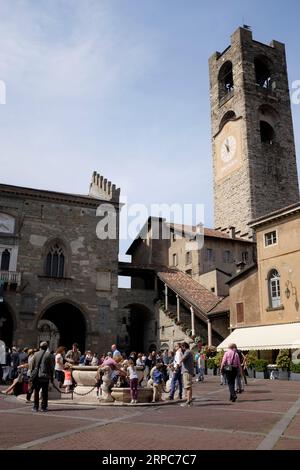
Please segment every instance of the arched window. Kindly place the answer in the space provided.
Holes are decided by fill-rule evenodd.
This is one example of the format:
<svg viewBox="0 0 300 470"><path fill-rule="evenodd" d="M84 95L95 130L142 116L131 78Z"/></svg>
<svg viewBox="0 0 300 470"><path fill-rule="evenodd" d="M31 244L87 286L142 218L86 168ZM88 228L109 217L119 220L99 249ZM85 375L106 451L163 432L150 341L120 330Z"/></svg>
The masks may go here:
<svg viewBox="0 0 300 470"><path fill-rule="evenodd" d="M50 277L59 278L65 277L64 276L65 258L63 249L57 244L54 244L50 249L47 255L46 264L46 275Z"/></svg>
<svg viewBox="0 0 300 470"><path fill-rule="evenodd" d="M220 96L219 94L220 99L234 91L233 69L232 64L230 61L226 61L221 68L219 74L219 90Z"/></svg>
<svg viewBox="0 0 300 470"><path fill-rule="evenodd" d="M222 118L220 124L219 128L220 130L224 127L226 123L235 119L236 119L236 115L234 111L230 110L231 111L226 112Z"/></svg>
<svg viewBox="0 0 300 470"><path fill-rule="evenodd" d="M264 57L258 57L254 60L255 72L256 80L256 84L260 87L266 89L271 89L272 87L272 77L270 68L270 64L268 59Z"/></svg>
<svg viewBox="0 0 300 470"><path fill-rule="evenodd" d="M1 259L1 271L9 271L10 261L10 251L9 253L8 249L5 249L2 254Z"/></svg>
<svg viewBox="0 0 300 470"><path fill-rule="evenodd" d="M260 130L261 142L264 143L271 145L273 145L275 137L275 133L274 129L268 122L264 121L260 121Z"/></svg>
<svg viewBox="0 0 300 470"><path fill-rule="evenodd" d="M279 307L281 305L280 286L280 275L277 270L273 269L275 270L270 271L269 275L268 276L268 283L269 299L270 307L273 308Z"/></svg>

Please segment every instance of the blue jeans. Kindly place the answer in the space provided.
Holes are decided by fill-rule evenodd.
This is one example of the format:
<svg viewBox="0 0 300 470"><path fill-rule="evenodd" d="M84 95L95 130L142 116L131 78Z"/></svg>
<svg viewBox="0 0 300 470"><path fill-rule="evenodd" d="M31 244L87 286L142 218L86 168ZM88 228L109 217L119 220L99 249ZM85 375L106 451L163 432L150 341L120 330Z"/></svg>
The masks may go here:
<svg viewBox="0 0 300 470"><path fill-rule="evenodd" d="M178 381L179 391L179 397L182 398L183 390L182 376L181 369L179 368L174 371L171 383L170 398L174 398L176 386L177 381Z"/></svg>

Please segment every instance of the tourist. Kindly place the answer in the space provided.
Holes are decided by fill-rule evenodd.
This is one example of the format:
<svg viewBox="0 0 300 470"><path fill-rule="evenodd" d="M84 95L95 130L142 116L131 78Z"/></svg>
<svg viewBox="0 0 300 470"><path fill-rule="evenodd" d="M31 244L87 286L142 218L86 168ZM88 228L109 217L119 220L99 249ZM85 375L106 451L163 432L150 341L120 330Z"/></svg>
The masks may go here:
<svg viewBox="0 0 300 470"><path fill-rule="evenodd" d="M146 358L145 363L145 376L146 380L148 380L150 376L150 372L152 368L155 364L152 364L152 356L151 351Z"/></svg>
<svg viewBox="0 0 300 470"><path fill-rule="evenodd" d="M244 354L238 348L236 351L238 355L240 360L241 366L237 373L235 384L235 392L240 394L244 392L244 379L243 366L245 358Z"/></svg>
<svg viewBox="0 0 300 470"><path fill-rule="evenodd" d="M169 396L169 400L173 400L174 398L177 383L178 383L179 391L179 398L182 399L183 387L182 378L181 363L183 355L180 342L178 343L175 348L176 354L175 352L174 361L172 365L173 371L171 383L171 387Z"/></svg>
<svg viewBox="0 0 300 470"><path fill-rule="evenodd" d="M32 362L32 366L31 377L32 385L34 392L34 402L33 411L39 411L39 395L41 389L42 391L42 397L41 410L45 412L48 407L48 393L49 381L53 382L54 365L51 356L49 352L47 352L48 344L47 342L42 342L40 345L40 351L35 353Z"/></svg>
<svg viewBox="0 0 300 470"><path fill-rule="evenodd" d="M142 353L138 353L136 362L136 366L143 367L145 367L145 359L143 358L146 358Z"/></svg>
<svg viewBox="0 0 300 470"><path fill-rule="evenodd" d="M192 381L194 373L194 360L192 352L190 351L188 343L185 342L181 344L181 347L183 354L182 358L179 364L182 368L183 381L183 385L185 390L186 398L186 402L180 406L192 406Z"/></svg>
<svg viewBox="0 0 300 470"><path fill-rule="evenodd" d="M64 366L64 381L63 385L66 389L66 393L69 393L71 390L72 384L73 386L72 375L71 367L67 362Z"/></svg>
<svg viewBox="0 0 300 470"><path fill-rule="evenodd" d="M19 365L17 369L18 376L14 379L11 385L5 390L1 393L8 395L12 395L13 394L17 396L23 393L27 393L28 387L28 365L27 361Z"/></svg>
<svg viewBox="0 0 300 470"><path fill-rule="evenodd" d="M72 346L72 349L68 351L65 357L66 361L71 364L74 365L78 365L80 361L81 353L78 348L78 344L76 343L75 342Z"/></svg>
<svg viewBox="0 0 300 470"><path fill-rule="evenodd" d="M135 404L137 403L138 393L138 376L134 362L131 358L128 361L127 373L129 378L130 388L131 400L131 404Z"/></svg>
<svg viewBox="0 0 300 470"><path fill-rule="evenodd" d="M56 351L55 358L55 378L58 382L60 388L61 387L64 381L64 362L65 348L64 346L60 346Z"/></svg>
<svg viewBox="0 0 300 470"><path fill-rule="evenodd" d="M99 365L99 361L97 353L94 353L92 357L91 366L97 366Z"/></svg>
<svg viewBox="0 0 300 470"><path fill-rule="evenodd" d="M163 365L162 363L157 363L152 369L150 375L153 381L153 397L152 402L161 401L164 384L163 375L162 371Z"/></svg>
<svg viewBox="0 0 300 470"><path fill-rule="evenodd" d="M88 351L86 351L84 363L85 366L90 366L93 358L92 353L90 350Z"/></svg>
<svg viewBox="0 0 300 470"><path fill-rule="evenodd" d="M19 358L19 354L17 349L14 345L14 347L12 347L11 360L11 364L10 379L12 379L12 380L18 377L18 367L20 364Z"/></svg>
<svg viewBox="0 0 300 470"><path fill-rule="evenodd" d="M236 345L233 343L229 345L229 349L225 353L222 360L221 369L221 373L225 373L229 389L230 395L230 401L235 402L238 396L235 393L235 382L237 374L241 366L239 356L236 349Z"/></svg>
<svg viewBox="0 0 300 470"><path fill-rule="evenodd" d="M120 351L118 350L116 345L114 343L111 347L112 355L114 357L120 355L121 355Z"/></svg>
<svg viewBox="0 0 300 470"><path fill-rule="evenodd" d="M145 369L145 362L146 356L142 356L144 355L142 353L138 353L136 364L136 366L140 367L140 369L143 373L141 374L139 382L139 386L142 386L142 383L144 379L145 375L144 373ZM145 359L142 358L144 357Z"/></svg>
<svg viewBox="0 0 300 470"><path fill-rule="evenodd" d="M199 352L197 361L197 365L198 375L196 381L198 382L202 382L204 381L205 365L205 354Z"/></svg>
<svg viewBox="0 0 300 470"><path fill-rule="evenodd" d="M32 348L28 350L28 361L27 359L28 365L28 369L27 373L28 379L28 387L26 395L26 402L29 403L30 403L32 394L33 394L33 389L31 379L31 375L33 360L35 352L37 352L37 350Z"/></svg>

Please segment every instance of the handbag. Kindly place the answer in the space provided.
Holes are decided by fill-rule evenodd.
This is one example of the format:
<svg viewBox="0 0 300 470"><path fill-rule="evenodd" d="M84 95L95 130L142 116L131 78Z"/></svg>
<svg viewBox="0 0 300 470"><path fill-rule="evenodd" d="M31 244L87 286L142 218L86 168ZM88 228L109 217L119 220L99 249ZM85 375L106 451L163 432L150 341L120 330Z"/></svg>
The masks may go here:
<svg viewBox="0 0 300 470"><path fill-rule="evenodd" d="M233 369L233 365L232 365L234 360L235 356L236 353L235 352L232 360L232 363L230 364L228 364L224 365L224 371L229 372L231 372Z"/></svg>
<svg viewBox="0 0 300 470"><path fill-rule="evenodd" d="M40 359L36 368L32 370L30 377L30 380L32 383L33 384L37 381L40 367L41 365L41 363L46 351L44 351Z"/></svg>

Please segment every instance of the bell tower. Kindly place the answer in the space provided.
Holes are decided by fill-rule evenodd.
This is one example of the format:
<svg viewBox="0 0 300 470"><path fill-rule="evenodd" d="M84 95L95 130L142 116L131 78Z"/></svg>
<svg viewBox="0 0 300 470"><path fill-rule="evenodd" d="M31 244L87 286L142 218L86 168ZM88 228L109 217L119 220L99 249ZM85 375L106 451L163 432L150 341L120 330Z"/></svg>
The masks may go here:
<svg viewBox="0 0 300 470"><path fill-rule="evenodd" d="M236 30L231 38L231 44L223 53L216 52L209 60L214 184L214 203L215 227L222 229L235 226L239 236L252 236L247 223L254 219L281 208L299 201L299 192L294 139L285 50L284 44L273 40L269 46L253 40L252 33L247 26Z"/></svg>

